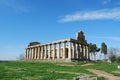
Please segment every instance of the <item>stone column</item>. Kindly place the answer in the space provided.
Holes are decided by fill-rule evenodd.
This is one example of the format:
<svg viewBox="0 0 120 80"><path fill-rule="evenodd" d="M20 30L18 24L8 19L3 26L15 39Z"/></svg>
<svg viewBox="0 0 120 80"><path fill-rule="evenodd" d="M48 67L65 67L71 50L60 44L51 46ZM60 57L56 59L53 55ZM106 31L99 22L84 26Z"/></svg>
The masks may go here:
<svg viewBox="0 0 120 80"><path fill-rule="evenodd" d="M88 61L89 57L88 46L86 46L86 58Z"/></svg>
<svg viewBox="0 0 120 80"><path fill-rule="evenodd" d="M44 46L45 51L44 54L45 52L44 59L46 59L47 55L47 45Z"/></svg>
<svg viewBox="0 0 120 80"><path fill-rule="evenodd" d="M34 48L32 48L32 61L34 58Z"/></svg>
<svg viewBox="0 0 120 80"><path fill-rule="evenodd" d="M28 48L28 61L30 58L30 48Z"/></svg>
<svg viewBox="0 0 120 80"><path fill-rule="evenodd" d="M60 59L60 43L62 42L58 42L58 54L57 58Z"/></svg>
<svg viewBox="0 0 120 80"><path fill-rule="evenodd" d="M80 58L80 47L79 43L77 43L77 47L78 55L77 54L79 60Z"/></svg>
<svg viewBox="0 0 120 80"><path fill-rule="evenodd" d="M62 58L65 59L66 47L66 41L64 41L63 44L63 53Z"/></svg>
<svg viewBox="0 0 120 80"><path fill-rule="evenodd" d="M31 48L29 48L29 57L28 57L30 61L31 57Z"/></svg>
<svg viewBox="0 0 120 80"><path fill-rule="evenodd" d="M35 46L34 51L34 59L36 59L37 49Z"/></svg>
<svg viewBox="0 0 120 80"><path fill-rule="evenodd" d="M48 59L50 59L51 55L51 45L53 44L49 44L49 50L48 55Z"/></svg>
<svg viewBox="0 0 120 80"><path fill-rule="evenodd" d="M38 46L37 54L37 58L39 61L40 57L40 46Z"/></svg>
<svg viewBox="0 0 120 80"><path fill-rule="evenodd" d="M32 60L32 48L30 48L30 60Z"/></svg>
<svg viewBox="0 0 120 80"><path fill-rule="evenodd" d="M28 60L28 48L26 48L25 59L26 60Z"/></svg>
<svg viewBox="0 0 120 80"><path fill-rule="evenodd" d="M84 44L83 51L83 59L85 59L86 53L86 46Z"/></svg>
<svg viewBox="0 0 120 80"><path fill-rule="evenodd" d="M84 51L84 47L82 43L81 45L81 49L80 47L81 51L81 56L80 54L82 61L83 59L84 55L83 57Z"/></svg>
<svg viewBox="0 0 120 80"><path fill-rule="evenodd" d="M56 43L53 43L53 59L55 59L56 49Z"/></svg>
<svg viewBox="0 0 120 80"><path fill-rule="evenodd" d="M73 56L74 54L73 58L76 59L76 45L77 44L73 43Z"/></svg>
<svg viewBox="0 0 120 80"><path fill-rule="evenodd" d="M88 53L87 46L85 46L85 58L87 61L88 57Z"/></svg>
<svg viewBox="0 0 120 80"><path fill-rule="evenodd" d="M68 52L68 59L71 59L71 42L69 40L68 47L69 45Z"/></svg>
<svg viewBox="0 0 120 80"><path fill-rule="evenodd" d="M41 59L43 59L43 50L44 46L41 46Z"/></svg>

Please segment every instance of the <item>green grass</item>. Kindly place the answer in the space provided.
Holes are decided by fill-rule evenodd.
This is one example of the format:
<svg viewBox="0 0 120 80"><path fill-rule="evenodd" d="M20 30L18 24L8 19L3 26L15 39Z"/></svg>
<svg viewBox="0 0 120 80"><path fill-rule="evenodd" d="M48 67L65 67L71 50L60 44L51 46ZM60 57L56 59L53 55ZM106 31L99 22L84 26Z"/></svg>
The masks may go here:
<svg viewBox="0 0 120 80"><path fill-rule="evenodd" d="M110 73L116 76L120 76L120 70L117 69L117 66L120 65L120 63L104 63L97 62L93 63L93 65L86 66L83 68L88 68L100 70Z"/></svg>
<svg viewBox="0 0 120 80"><path fill-rule="evenodd" d="M120 63L96 63L98 62L92 63L93 65L84 66L80 66L86 63L82 62L71 62L67 63L63 62L33 62L17 61L11 61L9 62L0 62L0 80L71 80L75 77L86 74L96 76L96 75L91 73L91 72L86 71L85 69L90 68L100 70L113 74L117 76L120 76L120 70L117 69L117 66L120 65ZM102 77L98 77L98 80L104 80L104 78Z"/></svg>
<svg viewBox="0 0 120 80"><path fill-rule="evenodd" d="M12 62L0 62L0 80L61 80L59 79L71 80L75 77L80 76L78 75L89 74L93 74L89 72L84 69L82 68L84 67L76 66L60 66L60 64L75 65L75 63L59 63L59 66L58 63L46 62L28 62L12 61L14 62L10 61ZM78 73L80 74L75 74Z"/></svg>

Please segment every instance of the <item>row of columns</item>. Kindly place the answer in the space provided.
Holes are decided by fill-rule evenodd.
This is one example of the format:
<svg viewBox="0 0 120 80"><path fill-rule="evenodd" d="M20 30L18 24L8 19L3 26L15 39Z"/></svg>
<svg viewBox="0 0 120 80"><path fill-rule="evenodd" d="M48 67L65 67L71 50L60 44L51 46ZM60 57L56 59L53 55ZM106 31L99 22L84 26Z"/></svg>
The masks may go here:
<svg viewBox="0 0 120 80"><path fill-rule="evenodd" d="M78 43L69 41L65 40L67 41L60 42L50 43L43 45L30 46L26 48L26 52L25 59L28 60L32 60L37 59L35 60L39 59L37 60L42 59L54 59L52 60L57 59L84 59L82 58L88 59L88 47L84 45L84 46Z"/></svg>

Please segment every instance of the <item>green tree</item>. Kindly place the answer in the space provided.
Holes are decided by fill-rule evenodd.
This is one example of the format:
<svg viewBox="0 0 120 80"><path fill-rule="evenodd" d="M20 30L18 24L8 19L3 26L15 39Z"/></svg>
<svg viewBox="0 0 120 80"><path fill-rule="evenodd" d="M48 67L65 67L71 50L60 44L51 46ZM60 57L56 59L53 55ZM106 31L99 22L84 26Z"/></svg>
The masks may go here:
<svg viewBox="0 0 120 80"><path fill-rule="evenodd" d="M90 54L92 54L92 43L89 43L88 46L88 58L90 61Z"/></svg>
<svg viewBox="0 0 120 80"><path fill-rule="evenodd" d="M92 47L92 52L94 56L94 60L96 60L96 56L97 52L96 54L97 47L96 44L93 44Z"/></svg>
<svg viewBox="0 0 120 80"><path fill-rule="evenodd" d="M94 44L90 43L89 45L88 43L89 55L91 52L91 56L93 53L94 57L94 60L96 60L96 56L97 52L101 51L99 50L101 49L97 47L96 44Z"/></svg>
<svg viewBox="0 0 120 80"><path fill-rule="evenodd" d="M116 55L112 54L113 55L109 56L109 58L111 62L115 62L117 60Z"/></svg>
<svg viewBox="0 0 120 80"><path fill-rule="evenodd" d="M101 48L101 53L103 53L105 57L106 60L107 50L107 45L103 42L102 41Z"/></svg>
<svg viewBox="0 0 120 80"><path fill-rule="evenodd" d="M16 59L20 60L24 60L24 54L20 54L18 58Z"/></svg>

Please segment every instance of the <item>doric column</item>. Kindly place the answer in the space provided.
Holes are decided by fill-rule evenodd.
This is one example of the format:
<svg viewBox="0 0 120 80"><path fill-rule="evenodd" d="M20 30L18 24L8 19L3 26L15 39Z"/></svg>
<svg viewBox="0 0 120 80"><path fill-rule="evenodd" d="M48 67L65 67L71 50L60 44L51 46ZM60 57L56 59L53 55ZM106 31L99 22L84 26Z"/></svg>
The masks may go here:
<svg viewBox="0 0 120 80"><path fill-rule="evenodd" d="M77 54L79 60L80 58L80 47L79 43L77 43L77 47L78 55Z"/></svg>
<svg viewBox="0 0 120 80"><path fill-rule="evenodd" d="M43 46L41 46L41 59L43 59Z"/></svg>
<svg viewBox="0 0 120 80"><path fill-rule="evenodd" d="M34 58L34 48L32 48L32 61Z"/></svg>
<svg viewBox="0 0 120 80"><path fill-rule="evenodd" d="M35 46L34 51L34 59L36 59L37 49Z"/></svg>
<svg viewBox="0 0 120 80"><path fill-rule="evenodd" d="M85 57L86 55L86 46L84 44L83 49L83 59L87 58Z"/></svg>
<svg viewBox="0 0 120 80"><path fill-rule="evenodd" d="M88 46L86 46L86 57L88 61L89 59L89 57Z"/></svg>
<svg viewBox="0 0 120 80"><path fill-rule="evenodd" d="M45 51L44 54L45 52L44 59L46 59L47 55L47 45L44 46Z"/></svg>
<svg viewBox="0 0 120 80"><path fill-rule="evenodd" d="M38 46L37 54L37 58L39 61L40 57L40 46Z"/></svg>
<svg viewBox="0 0 120 80"><path fill-rule="evenodd" d="M69 40L68 44L69 48L68 46L68 59L71 59L71 42Z"/></svg>
<svg viewBox="0 0 120 80"><path fill-rule="evenodd" d="M73 43L73 51L72 49L73 53L72 51L73 57L71 58L76 59L76 46L74 42Z"/></svg>
<svg viewBox="0 0 120 80"><path fill-rule="evenodd" d="M32 48L30 48L30 60L32 60Z"/></svg>
<svg viewBox="0 0 120 80"><path fill-rule="evenodd" d="M26 48L25 59L26 60L28 60L28 48Z"/></svg>
<svg viewBox="0 0 120 80"><path fill-rule="evenodd" d="M30 48L28 48L28 61L30 58Z"/></svg>
<svg viewBox="0 0 120 80"><path fill-rule="evenodd" d="M28 58L30 61L31 57L31 48L29 48L29 56Z"/></svg>
<svg viewBox="0 0 120 80"><path fill-rule="evenodd" d="M85 56L84 54L86 61L87 59L87 46L85 44Z"/></svg>
<svg viewBox="0 0 120 80"><path fill-rule="evenodd" d="M63 44L63 53L62 58L65 59L66 47L66 41L64 41Z"/></svg>
<svg viewBox="0 0 120 80"><path fill-rule="evenodd" d="M49 50L48 55L48 59L50 59L51 55L51 45L53 44L49 44Z"/></svg>
<svg viewBox="0 0 120 80"><path fill-rule="evenodd" d="M58 51L57 49L58 53L57 58L60 59L60 43L62 42L58 42Z"/></svg>
<svg viewBox="0 0 120 80"><path fill-rule="evenodd" d="M82 61L83 59L84 55L83 57L84 51L84 47L82 43L81 46L80 50L82 50L80 52L82 53L80 54Z"/></svg>
<svg viewBox="0 0 120 80"><path fill-rule="evenodd" d="M56 43L53 43L53 59L55 59L56 49Z"/></svg>

